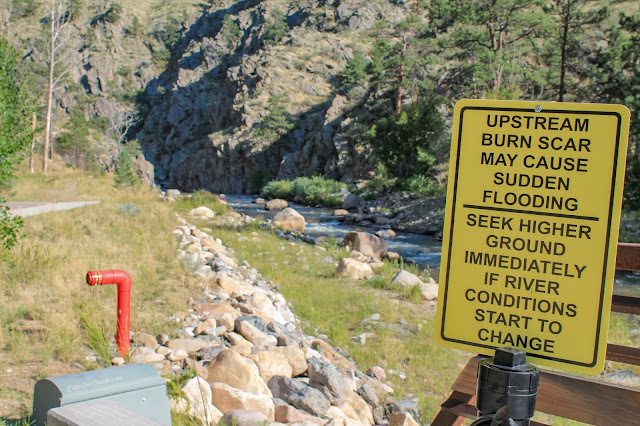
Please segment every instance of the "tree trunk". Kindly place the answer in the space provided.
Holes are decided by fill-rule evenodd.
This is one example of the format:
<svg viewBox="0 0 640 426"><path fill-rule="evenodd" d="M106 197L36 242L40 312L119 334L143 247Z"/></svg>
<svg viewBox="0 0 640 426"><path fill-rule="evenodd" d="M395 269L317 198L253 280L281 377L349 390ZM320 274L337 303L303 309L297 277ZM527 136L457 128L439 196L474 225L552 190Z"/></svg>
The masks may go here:
<svg viewBox="0 0 640 426"><path fill-rule="evenodd" d="M398 77L398 87L396 91L395 100L395 111L396 115L400 115L402 108L403 82L404 84L404 59L406 55L407 44L406 33L403 37L403 46L401 58L402 58L402 63L401 61Z"/></svg>
<svg viewBox="0 0 640 426"><path fill-rule="evenodd" d="M36 135L35 137L36 122L37 116L35 112L33 112L32 115L32 139L30 148L29 161L29 166L30 174L34 174L35 172L35 155Z"/></svg>
<svg viewBox="0 0 640 426"><path fill-rule="evenodd" d="M44 140L43 159L43 173L47 173L49 159L49 155L51 147L52 110L54 85L55 51L55 8L52 0L51 5L51 35L49 61L49 74L47 100L46 120Z"/></svg>
<svg viewBox="0 0 640 426"><path fill-rule="evenodd" d="M563 14L563 31L561 45L561 54L560 77L558 98L558 102L563 102L564 95L566 91L565 78L566 80L567 54L568 35L569 29L569 23L571 16L571 5L567 4Z"/></svg>

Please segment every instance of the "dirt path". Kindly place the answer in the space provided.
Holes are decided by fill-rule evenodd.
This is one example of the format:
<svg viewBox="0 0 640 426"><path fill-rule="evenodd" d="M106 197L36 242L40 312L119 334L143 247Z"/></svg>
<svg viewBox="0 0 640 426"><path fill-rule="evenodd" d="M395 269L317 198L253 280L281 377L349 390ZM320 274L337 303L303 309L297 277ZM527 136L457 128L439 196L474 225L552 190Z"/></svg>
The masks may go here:
<svg viewBox="0 0 640 426"><path fill-rule="evenodd" d="M25 217L53 211L67 210L94 204L101 203L101 201L79 201L65 202L49 203L27 202L14 202L6 202L4 205L8 206L11 214Z"/></svg>

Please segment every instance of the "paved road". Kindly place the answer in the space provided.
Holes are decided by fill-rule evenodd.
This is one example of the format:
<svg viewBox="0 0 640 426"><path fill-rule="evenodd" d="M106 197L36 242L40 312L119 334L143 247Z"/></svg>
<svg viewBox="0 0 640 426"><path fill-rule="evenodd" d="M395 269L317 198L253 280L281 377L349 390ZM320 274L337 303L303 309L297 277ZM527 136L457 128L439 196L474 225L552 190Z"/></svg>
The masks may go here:
<svg viewBox="0 0 640 426"><path fill-rule="evenodd" d="M31 216L52 211L67 210L76 208L88 205L101 203L101 201L77 201L73 202L42 203L34 202L8 202L4 204L10 208L10 213L16 215L24 217Z"/></svg>

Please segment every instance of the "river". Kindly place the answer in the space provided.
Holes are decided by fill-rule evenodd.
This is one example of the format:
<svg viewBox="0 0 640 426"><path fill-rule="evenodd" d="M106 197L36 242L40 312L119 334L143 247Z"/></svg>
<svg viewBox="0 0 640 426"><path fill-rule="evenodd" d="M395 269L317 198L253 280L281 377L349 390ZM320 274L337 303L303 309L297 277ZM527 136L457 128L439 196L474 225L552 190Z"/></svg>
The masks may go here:
<svg viewBox="0 0 640 426"><path fill-rule="evenodd" d="M430 236L424 235L398 232L396 238L388 240L389 250L400 254L403 258L411 261L428 270L434 279L438 280L441 255L441 242ZM333 216L333 209L307 207L293 203L289 203L291 207L303 215L307 223L305 234L315 238L320 237L336 238L339 242L348 232L355 231L376 232L377 228L360 227L351 225L344 225ZM232 208L239 212L253 217L260 216L267 218L273 217L276 213L264 210L264 206L253 203L256 196L244 195L232 195L226 194L225 199ZM640 272L617 271L615 277L614 294L640 297Z"/></svg>

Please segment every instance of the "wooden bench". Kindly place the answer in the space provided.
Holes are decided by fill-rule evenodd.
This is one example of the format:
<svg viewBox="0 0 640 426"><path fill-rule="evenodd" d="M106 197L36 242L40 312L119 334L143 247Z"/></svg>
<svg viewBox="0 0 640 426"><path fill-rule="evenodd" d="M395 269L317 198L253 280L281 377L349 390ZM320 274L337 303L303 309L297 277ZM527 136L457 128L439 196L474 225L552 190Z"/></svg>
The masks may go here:
<svg viewBox="0 0 640 426"><path fill-rule="evenodd" d="M536 411L596 425L607 425L616 424L625 425L640 424L640 389L633 388L553 371L541 369L540 383L536 403ZM442 405L440 411L431 424L435 426L450 425L461 425L465 418L476 419L475 399L478 361L486 357L476 356L468 362L452 386L453 393ZM616 269L621 270L640 271L640 244L618 243ZM633 365L640 365L640 348L607 344L607 360ZM612 312L640 315L640 298L614 295L612 299ZM532 420L531 425L544 425Z"/></svg>

